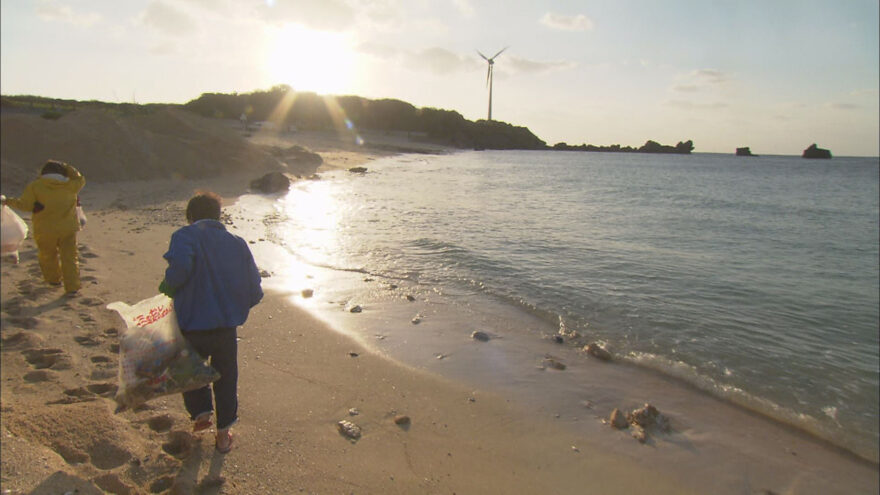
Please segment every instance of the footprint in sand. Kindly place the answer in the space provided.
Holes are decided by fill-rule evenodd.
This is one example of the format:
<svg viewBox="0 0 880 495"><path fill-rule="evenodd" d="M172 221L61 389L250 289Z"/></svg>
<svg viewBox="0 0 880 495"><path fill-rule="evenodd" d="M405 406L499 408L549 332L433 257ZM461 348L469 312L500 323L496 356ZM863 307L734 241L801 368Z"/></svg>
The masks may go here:
<svg viewBox="0 0 880 495"><path fill-rule="evenodd" d="M20 297L14 297L4 304L2 306L2 311L12 316L16 316L21 314L22 310L22 306L24 299Z"/></svg>
<svg viewBox="0 0 880 495"><path fill-rule="evenodd" d="M9 318L8 317L8 321L13 327L27 329L31 329L36 328L39 324L39 320L34 317L30 317L14 316Z"/></svg>
<svg viewBox="0 0 880 495"><path fill-rule="evenodd" d="M103 305L106 303L104 301L98 298L90 297L85 297L78 300L81 305L93 307Z"/></svg>
<svg viewBox="0 0 880 495"><path fill-rule="evenodd" d="M172 428L173 424L173 419L168 415L161 415L150 418L147 422L148 425L151 430L158 433L163 433L168 431Z"/></svg>
<svg viewBox="0 0 880 495"><path fill-rule="evenodd" d="M112 358L100 355L98 356L94 356L89 360L97 366L91 373L90 378L93 380L102 380L115 377L118 373L118 371L115 367Z"/></svg>
<svg viewBox="0 0 880 495"><path fill-rule="evenodd" d="M23 380L28 383L38 383L43 382L50 381L52 377L52 373L47 370L37 370L26 373L23 377Z"/></svg>
<svg viewBox="0 0 880 495"><path fill-rule="evenodd" d="M52 449L57 453L69 464L73 465L85 463L88 459L88 454L78 448L56 442L52 445Z"/></svg>
<svg viewBox="0 0 880 495"><path fill-rule="evenodd" d="M79 344L83 346L90 347L100 345L100 341L99 341L94 338L90 336L84 335L74 336L73 339Z"/></svg>
<svg viewBox="0 0 880 495"><path fill-rule="evenodd" d="M169 476L165 476L152 482L149 487L150 492L155 494L162 493L168 490L172 487L174 482L174 478Z"/></svg>
<svg viewBox="0 0 880 495"><path fill-rule="evenodd" d="M116 384L112 383L97 383L85 386L86 390L94 394L104 397L111 397L115 395L118 388Z"/></svg>
<svg viewBox="0 0 880 495"><path fill-rule="evenodd" d="M170 433L169 441L162 445L163 451L176 458L181 459L188 456L193 446L194 438L192 434L184 431L174 431Z"/></svg>
<svg viewBox="0 0 880 495"><path fill-rule="evenodd" d="M97 468L103 470L112 470L126 463L132 458L132 454L115 443L109 440L103 439L90 446L87 450L92 465Z"/></svg>
<svg viewBox="0 0 880 495"><path fill-rule="evenodd" d="M92 371L88 377L92 380L104 380L115 377L119 374L116 370L107 368L100 368Z"/></svg>
<svg viewBox="0 0 880 495"><path fill-rule="evenodd" d="M28 296L34 294L35 289L32 280L23 280L16 283L17 291L20 294Z"/></svg>
<svg viewBox="0 0 880 495"><path fill-rule="evenodd" d="M21 331L2 339L2 350L25 349L31 349L41 347L45 340L43 337L33 332Z"/></svg>
<svg viewBox="0 0 880 495"><path fill-rule="evenodd" d="M109 473L93 479L93 481L100 489L110 493L119 494L126 494L134 492L134 488L124 483L116 473Z"/></svg>
<svg viewBox="0 0 880 495"><path fill-rule="evenodd" d="M68 389L64 391L64 394L71 397L81 398L86 397L90 397L95 395L90 392L84 387L79 387L72 389Z"/></svg>
<svg viewBox="0 0 880 495"><path fill-rule="evenodd" d="M84 252L80 254L80 257L83 258L90 259L99 257L98 255L90 252Z"/></svg>
<svg viewBox="0 0 880 495"><path fill-rule="evenodd" d="M52 348L47 349L30 349L21 352L29 364L36 369L44 369L49 368L58 370L71 368L70 358L62 349Z"/></svg>

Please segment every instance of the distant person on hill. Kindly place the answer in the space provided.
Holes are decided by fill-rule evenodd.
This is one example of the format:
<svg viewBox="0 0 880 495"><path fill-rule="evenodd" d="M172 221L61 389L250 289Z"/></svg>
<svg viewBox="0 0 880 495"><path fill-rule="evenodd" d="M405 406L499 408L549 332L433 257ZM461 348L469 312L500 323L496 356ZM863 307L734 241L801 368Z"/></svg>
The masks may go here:
<svg viewBox="0 0 880 495"><path fill-rule="evenodd" d="M231 426L237 422L237 327L246 321L249 310L263 298L260 275L246 241L228 232L220 221L221 199L214 193L206 192L197 194L189 201L186 211L186 218L189 223L172 234L168 251L163 255L169 264L159 290L173 298L179 326L184 337L203 358L210 359L210 364L221 374L221 378L209 386L183 393L184 404L194 423L193 432L210 428L213 414L211 387L216 405L217 422L216 449L224 454L230 451L232 444Z"/></svg>
<svg viewBox="0 0 880 495"><path fill-rule="evenodd" d="M63 282L65 293L74 296L80 287L77 247L77 233L81 227L76 210L78 194L85 184L84 176L74 167L58 161L50 160L41 168L40 177L28 184L20 198L6 198L2 203L22 211L32 212L33 235L38 249L38 259L43 278L50 284L59 285Z"/></svg>

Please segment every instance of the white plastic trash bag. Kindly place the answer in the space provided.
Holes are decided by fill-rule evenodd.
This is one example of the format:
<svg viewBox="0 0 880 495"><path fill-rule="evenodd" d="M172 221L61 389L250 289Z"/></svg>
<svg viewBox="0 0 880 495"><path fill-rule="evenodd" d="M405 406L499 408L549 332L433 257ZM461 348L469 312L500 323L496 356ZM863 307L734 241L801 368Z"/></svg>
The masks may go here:
<svg viewBox="0 0 880 495"><path fill-rule="evenodd" d="M77 206L76 208L76 212L79 223L81 229L85 226L87 222L87 218L82 207L81 206Z"/></svg>
<svg viewBox="0 0 880 495"><path fill-rule="evenodd" d="M2 205L2 212L0 212L0 255L14 255L17 264L19 258L18 251L22 243L27 236L28 230L27 224L14 212L7 205Z"/></svg>
<svg viewBox="0 0 880 495"><path fill-rule="evenodd" d="M81 205L79 197L77 197L76 208L75 208L78 221L81 229L84 228L87 222L87 218Z"/></svg>
<svg viewBox="0 0 880 495"><path fill-rule="evenodd" d="M120 339L120 351L119 385L115 398L118 405L117 412L128 408L132 409L155 397L198 389L220 378L220 374L203 360L183 337L179 329L172 300L162 293L131 306L122 302L109 303L106 307L119 313L127 326Z"/></svg>

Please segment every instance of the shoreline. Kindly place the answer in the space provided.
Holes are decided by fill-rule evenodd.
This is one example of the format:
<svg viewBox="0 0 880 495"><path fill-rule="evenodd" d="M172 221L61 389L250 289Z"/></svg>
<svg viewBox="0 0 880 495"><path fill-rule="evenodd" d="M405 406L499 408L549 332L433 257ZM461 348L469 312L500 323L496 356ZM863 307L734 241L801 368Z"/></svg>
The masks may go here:
<svg viewBox="0 0 880 495"><path fill-rule="evenodd" d="M582 493L586 488L607 494L649 489L656 493L740 493L735 487L799 493L827 493L822 484L805 486L796 469L782 474L772 472L783 452L745 451L710 473L690 473L668 467L673 448L688 457L720 454L716 451L701 450L691 438L677 436L646 447L596 421L571 422L569 413L558 419L522 406L504 392L492 392L406 365L373 352L287 299L296 293L267 292L266 300L255 308L239 334L241 423L233 452L225 457L214 453L211 435L190 435L190 424L177 395L150 401L148 409L115 415L108 386L115 383L114 329L122 329L121 322L104 305L118 299L130 303L154 295L165 264L161 257L172 231L183 225L183 208L193 188L211 188L223 196L226 208L244 194L251 173L202 181L154 181L87 185L83 195L90 221L80 236L84 288L80 297L66 301L39 280L32 238L25 241L21 265L2 264L3 325L2 450L2 486L14 493L49 493L80 488L80 493L94 493L95 486L110 493L162 493L198 489L200 493L285 493L296 489L313 494L342 490L369 493L457 492L462 493ZM786 453L785 465L815 472L806 480L837 482L836 493L876 492L876 467L842 461L829 468L824 457L798 448L797 454ZM329 144L323 168L333 170L364 164L377 156L343 149L335 152ZM337 433L335 422L345 419L360 424L365 434L353 444ZM56 349L61 357L40 370L26 356L45 349ZM408 429L395 425L392 418L402 413L412 419ZM590 374L606 372L598 365L589 367ZM599 436L610 438L618 445L612 449ZM712 415L712 400L701 406ZM83 424L95 431L82 432Z"/></svg>
<svg viewBox="0 0 880 495"><path fill-rule="evenodd" d="M310 493L344 490L370 493L459 492L508 493L546 491L575 494L585 484L606 492L653 489L658 493L689 492L682 482L652 468L629 465L625 457L593 451L589 437L573 438L551 421L531 417L498 396L407 368L371 353L270 291L239 332L241 422L234 429L238 436L232 452L225 456L213 452L211 435L193 435L178 395L157 398L138 410L113 415L117 364L113 350L123 323L105 305L117 299L131 303L153 295L164 265L161 255L173 230L182 225L184 199L161 182L140 185L157 201L127 209L115 207L115 186L92 187L93 202L109 206L89 211L89 223L79 236L84 286L79 296L69 300L39 280L32 238L25 241L19 265L2 264L2 450L0 480L8 493L52 493L77 489L81 493L287 493L293 486ZM363 437L353 444L336 432L336 421L351 420L363 428ZM410 427L400 427L392 421L398 413L411 417ZM350 408L360 409L358 416L349 416Z"/></svg>
<svg viewBox="0 0 880 495"><path fill-rule="evenodd" d="M499 303L476 292L472 294L467 288L425 285L405 277L399 279L383 278L390 274L358 272L347 274L346 265L324 260L319 253L307 270L322 271L324 264L337 265L326 281L304 279L300 268L290 275L282 268L278 273L291 279L287 283L298 290L314 289L314 297L309 300L292 297L304 306L324 314L325 321L348 328L347 332L409 364L441 373L455 373L466 378L486 379L494 370L481 368L479 353L467 365L457 358L438 360L435 355L449 355L449 350L470 344L470 330L491 330L493 326L503 328L502 335L506 339L512 331L521 332L524 342L521 348L505 354L515 372L512 376L496 378L492 385L531 379L528 372L532 365L541 366L541 356L574 346L549 345L540 352L536 351L540 339L550 339L557 334L558 323L547 319L552 314L531 312L529 307L506 299ZM695 368L647 354L618 356L618 361L627 363L637 370L638 375L655 374L697 393L711 397L730 407L753 414L847 455L876 467L876 448L870 429L863 430L849 422L835 427L827 417L814 415L812 410L784 407L760 396L699 374ZM282 235L273 241L280 247L270 258L301 257L286 244L299 245L293 236L286 238ZM646 392L629 407L636 407L648 400L661 408L663 394ZM313 201L302 199L311 195L298 190L290 216L297 219L296 208ZM565 362L570 368L590 359L582 353L570 352ZM299 187L304 191L313 189L318 192L313 200L321 203L326 188L303 183ZM631 388L625 378L627 373L615 373L620 390ZM355 305L363 306L363 313L348 316L343 308ZM494 306L494 316L486 321L478 321L479 314ZM441 296L441 292L458 293L459 304L450 306L450 298ZM455 319L449 315L470 311L471 306L477 314ZM584 384L569 384L570 393L578 393ZM304 217L290 223L307 226L310 219ZM285 211L284 200L273 203L280 213ZM348 181L343 176L330 176L330 182ZM616 405L609 402L603 413L606 417ZM380 176L388 170L377 163L375 168ZM243 211L254 208L255 202L246 202ZM445 337L427 337L429 333L446 333ZM400 167L408 166L409 158L387 163L404 162ZM500 323L508 313L515 313L508 322ZM388 291L388 284L400 285L399 289ZM312 243L306 243L303 254L310 252ZM410 321L419 316L421 324L414 326ZM406 301L405 296L415 296L414 300ZM560 386L552 382L543 387ZM374 340L380 332L383 340ZM376 279L365 284L367 278ZM401 266L404 274L408 267Z"/></svg>

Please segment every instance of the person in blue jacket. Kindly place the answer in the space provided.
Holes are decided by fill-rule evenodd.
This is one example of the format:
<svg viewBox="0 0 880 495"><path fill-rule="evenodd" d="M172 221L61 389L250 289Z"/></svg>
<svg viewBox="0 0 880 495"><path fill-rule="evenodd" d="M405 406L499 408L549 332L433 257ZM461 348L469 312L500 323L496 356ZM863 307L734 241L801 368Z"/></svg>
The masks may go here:
<svg viewBox="0 0 880 495"><path fill-rule="evenodd" d="M163 255L169 264L159 290L172 297L181 333L202 358L210 359L210 364L221 374L221 378L212 384L217 417L216 449L222 453L227 453L231 449L232 439L230 428L238 420L237 381L237 327L245 323L250 309L262 299L261 278L251 252L245 240L228 232L219 220L221 204L219 196L210 192L198 192L188 203L186 213L188 225L179 229L172 234L168 251ZM184 404L194 423L193 432L210 428L214 409L212 405L211 386L183 393Z"/></svg>

